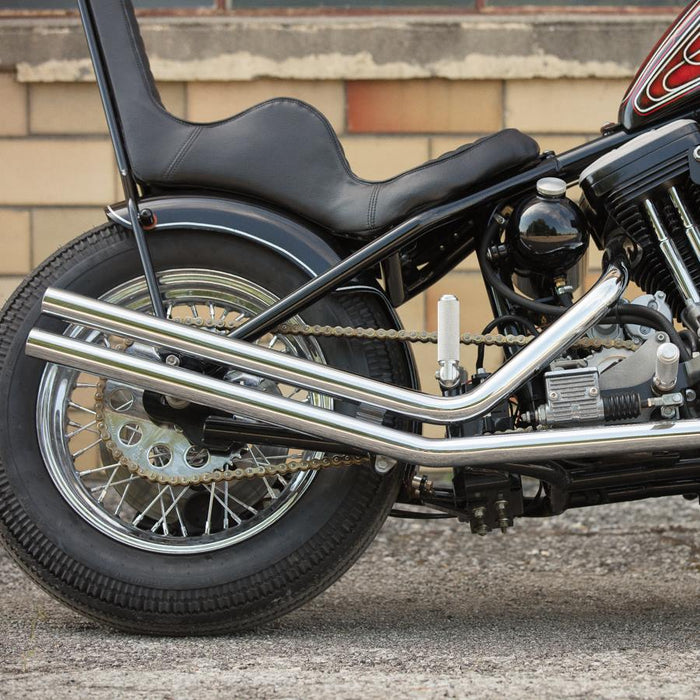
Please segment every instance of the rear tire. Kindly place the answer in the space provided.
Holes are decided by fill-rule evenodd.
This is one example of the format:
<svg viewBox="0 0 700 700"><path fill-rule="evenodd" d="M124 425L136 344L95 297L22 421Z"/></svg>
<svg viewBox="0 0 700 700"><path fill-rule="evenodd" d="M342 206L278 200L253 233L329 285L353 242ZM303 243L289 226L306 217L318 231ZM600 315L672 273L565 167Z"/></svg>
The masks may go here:
<svg viewBox="0 0 700 700"><path fill-rule="evenodd" d="M35 425L37 394L47 365L23 354L26 337L33 325L63 333L66 326L54 319L40 318L40 301L45 288L54 286L97 298L139 275L138 257L129 232L115 225L106 225L85 234L56 253L28 278L6 305L0 318L0 399L5 410L0 418L0 535L11 555L40 586L69 606L90 617L129 632L173 635L206 634L244 630L283 615L323 591L349 568L369 544L384 521L397 495L403 472L398 468L381 477L368 467L332 469L316 473L299 498L276 522L248 537L212 551L152 551L106 534L71 506L47 471ZM181 268L215 270L244 277L280 298L306 281L301 272L286 259L251 242L214 233L171 232L153 234L149 241L157 271ZM408 385L409 368L397 347L376 342L326 339L319 343L327 363L389 383ZM306 323L383 327L393 323L380 303L369 295L340 296L323 299L301 315Z"/></svg>

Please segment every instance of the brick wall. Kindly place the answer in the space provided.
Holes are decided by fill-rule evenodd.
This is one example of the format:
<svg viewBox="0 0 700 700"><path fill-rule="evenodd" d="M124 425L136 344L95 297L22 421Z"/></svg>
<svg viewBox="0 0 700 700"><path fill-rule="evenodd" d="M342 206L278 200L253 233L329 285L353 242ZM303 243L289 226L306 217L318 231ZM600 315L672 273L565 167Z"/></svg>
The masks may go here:
<svg viewBox="0 0 700 700"><path fill-rule="evenodd" d="M457 80L431 79L346 81L283 81L266 79L248 82L169 82L160 85L165 104L177 115L200 121L224 118L270 97L286 95L310 102L326 114L340 136L353 170L366 179L384 179L475 138L505 127L517 127L535 137L543 148L560 152L595 136L603 122L616 119L617 107L627 85L627 79L507 80ZM21 278L59 246L88 228L103 221L102 206L122 198L95 85L88 83L18 83L12 73L0 73L0 272L0 297L4 300ZM399 309L407 328L434 330L436 301L442 293L451 292L463 299L462 330L479 331L491 318L475 261L468 260L425 294ZM420 345L416 349L426 389L433 385L434 348Z"/></svg>

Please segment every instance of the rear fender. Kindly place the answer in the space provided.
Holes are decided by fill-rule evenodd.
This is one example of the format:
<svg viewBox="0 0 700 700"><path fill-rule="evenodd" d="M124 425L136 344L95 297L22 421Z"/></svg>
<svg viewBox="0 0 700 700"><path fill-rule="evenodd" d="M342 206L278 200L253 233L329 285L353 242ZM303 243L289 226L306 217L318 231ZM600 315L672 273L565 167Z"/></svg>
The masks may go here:
<svg viewBox="0 0 700 700"><path fill-rule="evenodd" d="M341 258L339 254L320 233L299 221L257 204L240 200L198 195L156 197L141 200L140 209L150 209L156 216L156 230L183 229L219 231L223 234L252 240L275 251L292 262L310 277L318 276L339 262ZM395 310L382 289L377 285L364 282L348 283L334 292L351 294L366 293L371 294L380 299L397 329L402 327ZM106 208L106 212L109 219L127 228L131 228L127 207L123 202ZM412 351L407 344L402 344L413 387L419 390L419 380Z"/></svg>

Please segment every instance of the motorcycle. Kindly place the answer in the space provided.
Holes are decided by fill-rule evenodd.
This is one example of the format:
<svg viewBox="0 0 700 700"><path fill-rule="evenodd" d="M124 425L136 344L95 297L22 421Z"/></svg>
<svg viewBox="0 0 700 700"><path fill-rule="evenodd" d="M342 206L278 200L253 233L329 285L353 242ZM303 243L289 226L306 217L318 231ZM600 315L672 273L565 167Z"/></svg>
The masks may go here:
<svg viewBox="0 0 700 700"><path fill-rule="evenodd" d="M0 503L2 540L12 557L45 590L83 614L126 631L169 635L243 630L279 617L320 593L347 570L373 539L386 517L457 518L478 535L511 528L518 517L551 517L573 508L673 495L695 500L700 496L700 129L698 125L700 2L690 3L653 49L622 100L618 123L605 125L599 138L561 154L542 152L534 140L513 128L488 136L387 181L367 182L354 176L328 121L311 106L293 99L273 99L222 122L197 124L173 118L159 100L130 0L78 0L126 200L106 208L107 222L72 241L31 273L4 306L0 324ZM481 333L460 333L457 298L447 294L439 300L437 334L403 330L395 310L472 255L477 255L494 318ZM421 392L411 348L412 342L437 342L437 395ZM603 251L603 273L587 294L575 297L590 243ZM484 367L484 348L499 347L504 360L494 373ZM460 345L479 346L475 368L461 366ZM645 292L629 302L622 297L630 280ZM444 437L424 437L422 428L442 425ZM584 194L578 204L565 195L577 183Z"/></svg>

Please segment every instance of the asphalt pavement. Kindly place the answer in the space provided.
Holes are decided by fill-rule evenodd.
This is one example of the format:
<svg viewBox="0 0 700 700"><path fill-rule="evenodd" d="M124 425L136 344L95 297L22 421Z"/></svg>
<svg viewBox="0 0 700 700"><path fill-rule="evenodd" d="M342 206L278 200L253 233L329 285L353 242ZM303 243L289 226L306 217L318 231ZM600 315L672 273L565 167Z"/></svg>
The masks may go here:
<svg viewBox="0 0 700 700"><path fill-rule="evenodd" d="M341 581L305 607L254 632L235 637L171 639L130 636L112 631L69 611L33 585L2 551L0 555L0 696L6 698L232 698L556 698L700 698L700 507L678 497L569 512L555 519L520 521L508 535L472 536L464 526L452 521L416 522L389 520L367 553Z"/></svg>

